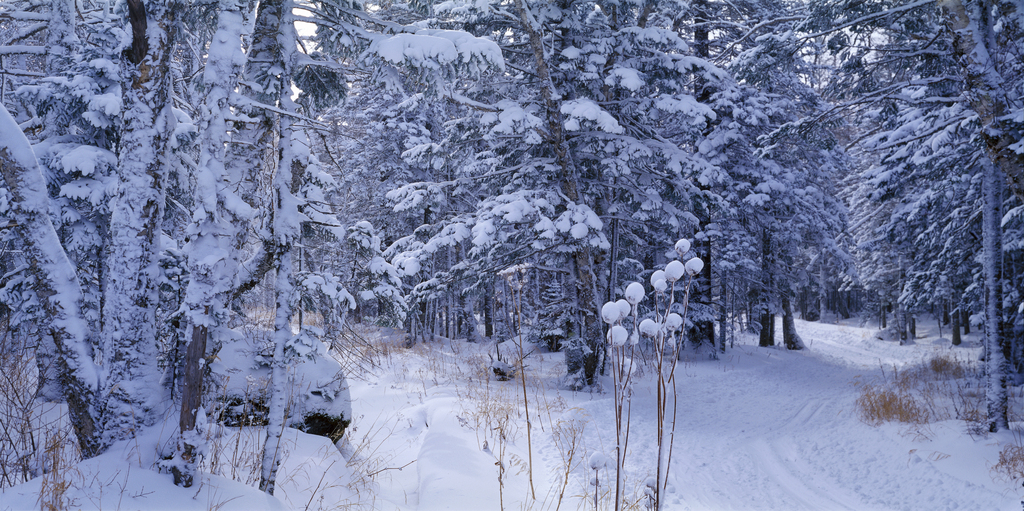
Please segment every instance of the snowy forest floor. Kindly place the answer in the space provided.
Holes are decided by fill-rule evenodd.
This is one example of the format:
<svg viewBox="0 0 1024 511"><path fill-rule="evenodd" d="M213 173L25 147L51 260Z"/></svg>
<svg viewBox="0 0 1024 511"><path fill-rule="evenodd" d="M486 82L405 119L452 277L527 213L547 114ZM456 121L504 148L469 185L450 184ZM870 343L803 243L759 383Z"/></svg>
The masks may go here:
<svg viewBox="0 0 1024 511"><path fill-rule="evenodd" d="M527 393L532 429L533 486L537 497L531 498L526 424L521 381L494 381L488 368L495 346L443 340L405 350L400 335L368 331L378 365L349 375L354 416L339 453L328 440L290 430L277 495L269 499L253 488L259 428L222 428L217 431L220 464L193 489L174 488L168 476L151 471L159 431L64 470L60 477L45 476L2 491L0 510L38 509L56 494L72 509L394 509L401 510L594 509L595 494L589 460L598 451L614 459L614 420L611 393L570 391L562 387L563 355L538 350L527 357ZM821 509L1021 509L1022 481L993 469L1004 445L1023 445L1021 388L1014 387L1011 431L983 435L971 422L954 418L971 402L979 403L981 392L966 379L934 382L922 375L915 381L926 389L920 402L931 419L919 424L887 422L877 426L866 423L855 404L866 388L901 381L899 375L918 374L936 355L960 362L970 374L981 350L975 333L958 348L921 327L916 343L906 346L880 339L874 327L797 321L797 329L809 349L799 352L757 347L754 336L737 336L736 345L716 361L702 356L679 365L679 409L666 509L692 510ZM626 473L626 508L644 509L642 481L654 473L656 453L653 385L649 372L635 382ZM614 473L601 469L596 490L599 509L612 509ZM511 356L511 342L500 348Z"/></svg>

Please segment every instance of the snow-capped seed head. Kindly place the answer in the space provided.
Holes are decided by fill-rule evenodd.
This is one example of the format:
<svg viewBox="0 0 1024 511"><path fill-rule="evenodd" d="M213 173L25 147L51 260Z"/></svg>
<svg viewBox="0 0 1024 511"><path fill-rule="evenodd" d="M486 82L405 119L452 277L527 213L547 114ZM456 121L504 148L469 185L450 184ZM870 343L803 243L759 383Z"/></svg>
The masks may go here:
<svg viewBox="0 0 1024 511"><path fill-rule="evenodd" d="M658 333L659 327L658 323L650 319L644 319L639 326L640 331L645 335L650 337L654 337Z"/></svg>
<svg viewBox="0 0 1024 511"><path fill-rule="evenodd" d="M614 302L608 302L602 307L601 314L602 318L606 323L610 324L614 323L620 319L620 310L618 305Z"/></svg>
<svg viewBox="0 0 1024 511"><path fill-rule="evenodd" d="M625 290L624 297L627 302L632 305L635 305L641 301L644 297L645 293L643 285L637 282L633 282L628 285Z"/></svg>
<svg viewBox="0 0 1024 511"><path fill-rule="evenodd" d="M617 347L625 345L628 339L629 335L628 331L624 327L620 325L616 325L611 328L611 337L612 345Z"/></svg>
<svg viewBox="0 0 1024 511"><path fill-rule="evenodd" d="M681 239L676 242L674 249L680 257L686 254L689 250L691 246L690 242L686 239Z"/></svg>
<svg viewBox="0 0 1024 511"><path fill-rule="evenodd" d="M663 279L655 282L654 283L654 287L657 292L665 292L668 287L668 283Z"/></svg>
<svg viewBox="0 0 1024 511"><path fill-rule="evenodd" d="M666 280L671 283L681 279L685 272L685 265L681 262L677 260L667 263L665 270Z"/></svg>
<svg viewBox="0 0 1024 511"><path fill-rule="evenodd" d="M687 261L686 266L686 270L692 277L700 273L704 266L704 264L702 260L696 257Z"/></svg>
<svg viewBox="0 0 1024 511"><path fill-rule="evenodd" d="M599 470L604 469L610 467L613 463L609 457L603 453L599 452L594 452L591 456L589 460L589 465L591 469L595 470Z"/></svg>
<svg viewBox="0 0 1024 511"><path fill-rule="evenodd" d="M666 317L665 324L669 331L673 332L678 330L682 325L682 319L680 315L676 313L671 313Z"/></svg>
<svg viewBox="0 0 1024 511"><path fill-rule="evenodd" d="M629 302L624 299L620 299L615 302L619 309L619 319L622 320L628 317L632 310L632 306Z"/></svg>
<svg viewBox="0 0 1024 511"><path fill-rule="evenodd" d="M657 281L661 280L665 280L666 276L664 270L657 270L652 273L650 279L651 285L655 285Z"/></svg>

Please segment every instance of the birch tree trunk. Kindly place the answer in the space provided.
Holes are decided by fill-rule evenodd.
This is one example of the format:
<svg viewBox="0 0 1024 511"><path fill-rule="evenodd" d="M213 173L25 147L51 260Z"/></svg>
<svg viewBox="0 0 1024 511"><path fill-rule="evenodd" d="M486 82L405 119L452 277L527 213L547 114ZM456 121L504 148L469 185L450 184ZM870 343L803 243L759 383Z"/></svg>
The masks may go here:
<svg viewBox="0 0 1024 511"><path fill-rule="evenodd" d="M984 255L983 271L985 284L985 338L986 356L985 360L987 381L986 392L988 425L991 432L1008 428L1007 361L1004 352L1006 340L1005 324L1002 318L1003 281L1002 276L1002 230L1001 226L1002 180L1001 171L990 162L986 161L982 163L984 195L983 216L983 233Z"/></svg>
<svg viewBox="0 0 1024 511"><path fill-rule="evenodd" d="M273 205L272 236L277 256L275 290L276 305L271 392L267 432L261 467L260 489L271 495L275 491L277 470L280 464L281 438L286 421L287 404L291 393L288 353L286 347L293 336L290 321L295 310L296 292L293 269L293 248L300 235L300 200L297 195L305 170L301 145L307 144L300 127L296 126L291 116L284 114L279 116L280 140L277 165L272 182ZM281 74L277 87L279 109L287 113L298 113L298 107L291 99L291 78L293 57L297 49L297 37L291 15L294 4L291 0L273 0L261 3L256 25L268 28L276 23L276 40L279 45L278 60L271 66Z"/></svg>
<svg viewBox="0 0 1024 511"><path fill-rule="evenodd" d="M132 78L123 90L124 122L118 158L119 185L111 208L111 235L102 321L103 364L107 376L102 393L104 402L103 431L105 443L134 436L138 427L154 423L156 410L161 404L157 343L156 314L160 276L159 258L165 197L165 184L170 158L170 139L174 131L175 117L171 112L172 86L170 69L175 17L181 7L152 1L148 7L138 0L128 2L133 32L133 46L124 63L125 75Z"/></svg>
<svg viewBox="0 0 1024 511"><path fill-rule="evenodd" d="M954 32L954 49L966 76L965 92L970 106L980 117L982 128L979 132L985 143L985 149L990 159L1008 181L1010 191L1020 199L1024 201L1024 153L1015 151L1011 146L1021 142L1013 130L1008 129L1008 115L1012 112L1014 103L1021 100L1013 94L1013 87L1004 80L997 61L993 57L1001 48L994 28L997 3L992 0L938 0L938 5L946 15L948 27ZM1019 2L1004 2L997 7L1024 9ZM1008 17L1014 14L1004 13Z"/></svg>
<svg viewBox="0 0 1024 511"><path fill-rule="evenodd" d="M101 447L97 402L100 375L94 360L89 327L81 316L82 291L75 269L62 247L51 220L46 182L28 140L5 108L0 107L0 170L10 195L10 215L17 225L17 231L24 243L25 254L36 280L36 292L47 315L50 319L47 330L55 345L56 363L71 422L84 457L89 458L99 454Z"/></svg>

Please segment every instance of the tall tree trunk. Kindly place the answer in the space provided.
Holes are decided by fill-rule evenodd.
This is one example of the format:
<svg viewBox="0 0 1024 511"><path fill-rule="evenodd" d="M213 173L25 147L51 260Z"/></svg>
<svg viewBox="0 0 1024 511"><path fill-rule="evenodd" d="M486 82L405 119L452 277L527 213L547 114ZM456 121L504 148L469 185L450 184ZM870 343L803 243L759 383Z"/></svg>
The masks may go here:
<svg viewBox="0 0 1024 511"><path fill-rule="evenodd" d="M959 346L961 343L961 335L960 322L961 315L959 309L955 309L951 315L952 321L952 346Z"/></svg>
<svg viewBox="0 0 1024 511"><path fill-rule="evenodd" d="M79 46L80 42L76 34L75 6L73 0L51 0L49 16L46 29L46 67L47 75L53 77L60 76L66 73ZM38 341L35 356L38 373L37 398L55 402L63 400L60 378L60 364L56 362L57 348L52 336L46 333L51 329L46 318L41 318L42 324L35 331ZM68 125L59 118L58 109L51 109L43 122L41 139L45 140L67 133Z"/></svg>
<svg viewBox="0 0 1024 511"><path fill-rule="evenodd" d="M524 0L514 0L514 6L524 29L527 33L529 42L534 58L535 68L545 109L547 130L545 134L547 143L561 172L559 179L560 190L573 205L582 205L578 170L573 162L566 142L560 105L545 57L545 48L540 32L541 26L535 26L533 17L528 11ZM566 357L569 374L579 377L578 384L584 386L593 385L604 341L597 315L600 308L594 257L590 244L575 247L571 255L576 271L576 290L579 309L582 315L582 332L579 345L567 350Z"/></svg>
<svg viewBox="0 0 1024 511"><path fill-rule="evenodd" d="M771 247L771 235L767 228L762 229L761 279L758 298L759 302L760 320L761 327L759 345L763 347L774 346L774 311L772 305L772 292L774 288L773 274L774 268L774 253Z"/></svg>
<svg viewBox="0 0 1024 511"><path fill-rule="evenodd" d="M494 295L495 291L493 282L489 282L484 286L483 305L484 335L487 340L491 339L494 334Z"/></svg>
<svg viewBox="0 0 1024 511"><path fill-rule="evenodd" d="M997 167L986 160L982 165L984 194L983 225L984 260L983 269L985 284L985 332L987 385L986 390L988 429L992 432L1008 428L1007 361L1005 356L1006 338L1005 324L1002 318L1003 283L1002 268L1002 241L1001 214L1002 194L1001 173Z"/></svg>
<svg viewBox="0 0 1024 511"><path fill-rule="evenodd" d="M795 331L795 322L788 292L781 293L782 319L783 339L785 347L790 350L797 350L805 348Z"/></svg>
<svg viewBox="0 0 1024 511"><path fill-rule="evenodd" d="M200 440L194 437L198 409L202 405L204 362L211 331L227 313L228 300L236 279L238 254L244 241L252 210L232 190L241 177L229 172L225 150L229 137L227 120L231 114L229 99L236 86L245 56L241 49L243 37L245 12L253 8L249 0L221 0L216 31L211 42L204 78L207 92L202 111L199 165L197 171L198 195L192 224L189 228L188 261L190 279L184 301L192 331L186 350L179 426L182 437L180 448L185 467L175 474L175 483L187 487L191 486L195 467L194 450Z"/></svg>
<svg viewBox="0 0 1024 511"><path fill-rule="evenodd" d="M166 179L171 163L171 140L175 127L175 117L171 112L173 88L171 70L176 17L181 7L152 1L147 7L140 0L128 2L133 34L133 47L122 67L130 81L123 89L123 125L118 158L119 183L111 208L111 235L102 321L103 365L107 376L102 392L105 405L102 430L106 443L133 436L140 426L152 424L162 403L157 343L156 313L161 272L159 265Z"/></svg>
<svg viewBox="0 0 1024 511"><path fill-rule="evenodd" d="M827 311L827 295L826 266L824 252L821 257L819 272L819 321L824 323Z"/></svg>
<svg viewBox="0 0 1024 511"><path fill-rule="evenodd" d="M1018 133L1008 126L1015 99L1010 94L1012 88L1001 75L998 63L991 56L999 50L995 22L992 18L998 5L992 0L937 0L938 5L946 15L948 27L953 31L955 53L966 76L965 90L970 92L967 96L970 106L978 115L982 126L979 131L990 159L1009 182L1009 190L1020 199L1024 201L1024 152L1013 150L1013 145L1020 142ZM1024 8L1018 2L1015 8L1019 11Z"/></svg>
<svg viewBox="0 0 1024 511"><path fill-rule="evenodd" d="M887 309L887 305L883 299L880 305L880 321L881 329L884 330L887 328L887 318L888 314Z"/></svg>
<svg viewBox="0 0 1024 511"><path fill-rule="evenodd" d="M765 307L760 316L760 323L761 327L759 339L759 346L763 347L774 346L775 344L774 336L775 326L775 315Z"/></svg>
<svg viewBox="0 0 1024 511"><path fill-rule="evenodd" d="M292 67L297 49L297 37L293 22L285 15L293 10L294 3L289 0L271 0L261 2L257 16L257 26L263 26L266 33L275 33L274 41L279 45L279 51L269 51L279 59L271 65L280 74L275 89L279 95L277 103L282 113L278 119L280 134L277 164L272 181L273 207L272 234L277 256L275 288L276 313L275 317L274 350L267 432L262 459L259 489L273 495L276 485L276 477L282 454L281 438L286 422L286 407L291 394L289 359L284 347L293 336L290 322L296 308L297 294L293 271L294 247L301 235L301 216L299 210L301 199L297 196L306 170L304 148L309 146L304 134L291 115L300 110L291 97Z"/></svg>
<svg viewBox="0 0 1024 511"><path fill-rule="evenodd" d="M94 363L90 329L81 314L82 292L75 269L62 247L51 220L46 182L29 142L7 110L0 106L0 156L0 170L10 196L9 214L17 225L16 231L23 240L26 258L36 281L36 291L41 305L49 318L48 332L55 344L57 365L70 419L83 456L89 459L102 451L98 416L100 403L97 394L100 384L100 376Z"/></svg>
<svg viewBox="0 0 1024 511"><path fill-rule="evenodd" d="M699 306L693 308L695 312L702 311L693 318L694 326L691 338L694 345L715 346L713 302L713 260L712 241L707 234L714 219L710 201L706 201L703 210L698 213L700 237L695 240L694 247L696 254L704 263L703 269L692 285L690 303ZM694 15L694 45L696 56L701 59L710 60L710 31L707 23L708 19L709 2L705 0L694 0L692 7ZM699 72L694 82L696 100L703 104L709 104L713 92ZM710 191L710 185L700 184L701 192ZM710 125L704 131L705 136L710 133Z"/></svg>
<svg viewBox="0 0 1024 511"><path fill-rule="evenodd" d="M720 296L719 319L719 328L718 347L720 352L724 353L725 351L726 333L729 332L727 323L728 319L727 303L727 274L722 274L720 281Z"/></svg>

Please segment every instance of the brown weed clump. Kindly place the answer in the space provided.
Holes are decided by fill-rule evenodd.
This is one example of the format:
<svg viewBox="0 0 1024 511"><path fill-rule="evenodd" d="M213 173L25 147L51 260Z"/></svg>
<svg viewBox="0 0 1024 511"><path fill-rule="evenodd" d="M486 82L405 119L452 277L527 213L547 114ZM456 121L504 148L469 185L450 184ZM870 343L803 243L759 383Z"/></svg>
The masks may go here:
<svg viewBox="0 0 1024 511"><path fill-rule="evenodd" d="M885 422L899 422L913 424L924 424L930 421L931 415L928 409L916 400L914 396L905 390L889 388L884 385L863 385L861 394L857 399L856 403L862 419L869 424L879 425Z"/></svg>

